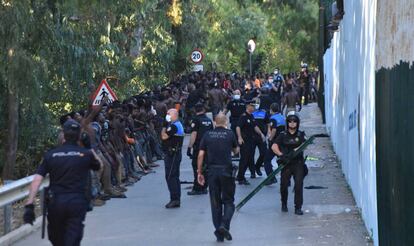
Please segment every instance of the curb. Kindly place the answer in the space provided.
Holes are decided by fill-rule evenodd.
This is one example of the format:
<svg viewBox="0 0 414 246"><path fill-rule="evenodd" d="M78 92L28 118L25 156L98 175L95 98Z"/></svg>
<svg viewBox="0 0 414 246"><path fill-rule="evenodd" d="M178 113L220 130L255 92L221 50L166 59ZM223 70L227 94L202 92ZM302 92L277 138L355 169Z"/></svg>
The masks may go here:
<svg viewBox="0 0 414 246"><path fill-rule="evenodd" d="M36 231L41 227L42 221L42 216L38 218L34 222L33 226L31 225L26 224L21 226L15 230L1 237L0 238L0 246L8 246L29 235Z"/></svg>

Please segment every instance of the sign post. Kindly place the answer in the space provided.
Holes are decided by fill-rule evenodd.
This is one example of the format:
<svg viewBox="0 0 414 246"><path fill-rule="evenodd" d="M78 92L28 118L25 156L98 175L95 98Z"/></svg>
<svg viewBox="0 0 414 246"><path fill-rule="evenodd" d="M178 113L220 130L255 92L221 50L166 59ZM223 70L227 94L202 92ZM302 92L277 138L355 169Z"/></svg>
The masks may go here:
<svg viewBox="0 0 414 246"><path fill-rule="evenodd" d="M247 46L248 44L249 60L249 64L250 78L252 75L252 63L251 59L252 57L252 53L254 52L256 45L254 41L254 39L253 41L252 39L248 41Z"/></svg>

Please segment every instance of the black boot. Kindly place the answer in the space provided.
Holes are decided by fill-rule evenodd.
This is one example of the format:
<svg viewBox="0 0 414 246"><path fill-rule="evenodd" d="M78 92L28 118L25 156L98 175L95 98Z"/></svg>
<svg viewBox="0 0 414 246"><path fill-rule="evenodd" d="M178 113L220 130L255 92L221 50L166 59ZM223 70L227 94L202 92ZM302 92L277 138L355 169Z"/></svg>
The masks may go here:
<svg viewBox="0 0 414 246"><path fill-rule="evenodd" d="M284 212L288 212L287 204L282 204L281 211Z"/></svg>
<svg viewBox="0 0 414 246"><path fill-rule="evenodd" d="M173 208L179 208L180 206L180 201L178 200L173 200L171 201L167 204L164 206L168 209Z"/></svg>
<svg viewBox="0 0 414 246"><path fill-rule="evenodd" d="M214 233L216 237L218 243L219 242L223 242L224 240L224 235L222 235L220 231L216 230Z"/></svg>
<svg viewBox="0 0 414 246"><path fill-rule="evenodd" d="M232 236L229 231L229 230L224 227L225 226L220 226L218 230L220 234L222 234L226 240L230 241L232 240Z"/></svg>
<svg viewBox="0 0 414 246"><path fill-rule="evenodd" d="M271 185L275 183L277 183L277 179L275 177L271 179L264 185Z"/></svg>
<svg viewBox="0 0 414 246"><path fill-rule="evenodd" d="M262 176L263 175L260 169L260 165L259 167L256 167L256 172L258 176Z"/></svg>
<svg viewBox="0 0 414 246"><path fill-rule="evenodd" d="M299 208L296 208L295 210L295 214L298 215L303 215L303 211Z"/></svg>

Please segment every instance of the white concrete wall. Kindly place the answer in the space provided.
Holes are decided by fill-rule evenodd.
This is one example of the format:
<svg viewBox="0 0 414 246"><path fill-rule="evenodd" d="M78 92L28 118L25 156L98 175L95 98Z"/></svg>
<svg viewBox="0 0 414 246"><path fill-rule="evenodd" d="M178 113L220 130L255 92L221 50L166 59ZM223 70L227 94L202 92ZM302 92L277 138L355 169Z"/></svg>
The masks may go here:
<svg viewBox="0 0 414 246"><path fill-rule="evenodd" d="M345 4L345 16L341 23L339 32L335 33L331 46L324 55L325 87L326 124L334 146L335 151L341 161L343 171L351 188L358 207L360 207L365 224L376 245L378 245L376 178L375 142L375 50L376 20L376 0L347 0Z"/></svg>

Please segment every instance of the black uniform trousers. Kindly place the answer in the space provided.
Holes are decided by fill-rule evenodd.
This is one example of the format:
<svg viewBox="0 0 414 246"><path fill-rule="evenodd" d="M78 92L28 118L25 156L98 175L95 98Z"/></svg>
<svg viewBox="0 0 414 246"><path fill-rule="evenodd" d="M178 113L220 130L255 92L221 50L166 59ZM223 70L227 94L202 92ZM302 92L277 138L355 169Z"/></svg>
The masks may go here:
<svg viewBox="0 0 414 246"><path fill-rule="evenodd" d="M273 159L275 156L275 154L271 148L271 146L269 146L269 147L266 151L266 153L264 159L264 168L267 175L268 176L272 171L273 173L273 168L271 163Z"/></svg>
<svg viewBox="0 0 414 246"><path fill-rule="evenodd" d="M236 127L237 127L237 123L239 119L240 118L230 117L231 129L235 135L236 136L237 136Z"/></svg>
<svg viewBox="0 0 414 246"><path fill-rule="evenodd" d="M208 178L205 179L205 183L202 187L198 182L197 163L197 159L199 151L199 149L195 147L193 149L192 165L194 178L193 186L193 190L196 191L204 191L207 189L208 185ZM207 169L205 168L206 158L204 158L203 168L203 172L202 173L204 177L208 177L207 174Z"/></svg>
<svg viewBox="0 0 414 246"><path fill-rule="evenodd" d="M310 94L311 89L309 84L306 84L304 90L304 95L305 99L304 101L304 105L307 105L309 101L309 97L311 96L311 92Z"/></svg>
<svg viewBox="0 0 414 246"><path fill-rule="evenodd" d="M231 173L232 171L225 170L225 168L209 168L208 172L209 186L209 190L211 207L213 223L216 230L221 226L224 226L228 230L230 229L230 225L231 219L235 211L234 199L235 191L235 178L232 177Z"/></svg>
<svg viewBox="0 0 414 246"><path fill-rule="evenodd" d="M80 245L83 236L84 222L87 210L88 204L84 194L79 193L67 193L65 194L54 194L54 196L49 203L48 208L48 213L47 217L48 221L48 237L52 244L56 246L71 246Z"/></svg>
<svg viewBox="0 0 414 246"><path fill-rule="evenodd" d="M167 184L170 194L170 199L180 201L181 193L180 178L179 180L180 170L180 165L182 157L181 149L176 150L178 151L166 151L165 154L164 158L165 168L165 176Z"/></svg>
<svg viewBox="0 0 414 246"><path fill-rule="evenodd" d="M304 169L304 162L300 160L294 161L290 163L282 169L281 176L280 192L281 196L281 200L282 204L287 204L288 196L288 188L290 180L293 175L294 179L294 188L295 196L294 198L295 208L301 209L303 204L303 191Z"/></svg>
<svg viewBox="0 0 414 246"><path fill-rule="evenodd" d="M257 159L255 164L255 168L258 169L263 165L265 157L267 150L267 146L266 142L263 142L261 138L256 138L255 141L255 147L254 147L256 150L256 145L259 150L259 155L258 159Z"/></svg>
<svg viewBox="0 0 414 246"><path fill-rule="evenodd" d="M238 181L245 180L245 173L248 167L252 175L255 174L254 158L255 144L253 139L252 138L254 137L245 137L243 138L244 142L240 147L240 155L239 168L237 178Z"/></svg>

